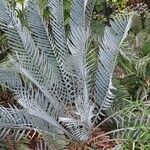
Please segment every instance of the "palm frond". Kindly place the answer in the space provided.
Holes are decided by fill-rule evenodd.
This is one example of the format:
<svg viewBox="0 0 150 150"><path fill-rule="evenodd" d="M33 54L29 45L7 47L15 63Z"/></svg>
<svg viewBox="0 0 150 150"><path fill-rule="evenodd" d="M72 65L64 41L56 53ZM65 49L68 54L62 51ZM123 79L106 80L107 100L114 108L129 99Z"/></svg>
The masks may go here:
<svg viewBox="0 0 150 150"><path fill-rule="evenodd" d="M70 17L71 15L70 26L71 34L69 40L70 41L69 44L69 48L71 52L73 55L77 55L81 57L80 60L82 57L82 60L79 61L83 61L83 58L85 49L85 43L88 37L88 34L86 34L85 23L85 7L84 9L85 2L82 0L78 0L76 1L74 0L72 4L72 9L71 13Z"/></svg>
<svg viewBox="0 0 150 150"><path fill-rule="evenodd" d="M1 8L6 10L1 13L1 19L0 17L1 22L5 22L5 24L1 24L1 26L5 31L7 36L9 40L10 47L15 51L14 54L15 59L11 59L14 65L20 73L24 75L30 80L41 90L48 96L46 97L51 97L49 92L47 91L50 89L54 82L55 78L55 77L48 62L47 61L46 56L43 55L36 46L30 34L26 28L22 26L18 19L16 17L15 13L12 9L8 7L6 2L5 0L2 6L1 4ZM5 13L8 15L6 20L4 17L5 17ZM8 17L11 21L8 23L7 21ZM56 82L54 83L56 84L58 83ZM7 26L9 25L10 27Z"/></svg>
<svg viewBox="0 0 150 150"><path fill-rule="evenodd" d="M69 47L70 50L72 54L76 56L81 57L80 59L82 59L79 61L83 61L85 53L86 53L86 45L87 39L88 39L90 35L89 30L89 25L86 24L86 20L90 21L91 12L92 12L94 5L95 2L94 1L78 0L72 2L72 7L70 17L70 35L68 43ZM86 18L88 15L88 19Z"/></svg>
<svg viewBox="0 0 150 150"><path fill-rule="evenodd" d="M85 23L85 11L86 1L76 0L78 1L73 0L71 8L72 7L70 15L70 35L68 41L68 45L69 49L73 56L72 55L71 60L75 61L73 63L74 68L76 68L76 75L81 77L76 79L78 80L77 82L78 86L77 88L79 92L79 93L76 94L85 95L82 97L87 100L86 94L87 95L88 95L87 92L86 77L85 64L84 57L85 59L86 47L86 43L89 36L89 34L86 30ZM83 84L82 82L83 80Z"/></svg>
<svg viewBox="0 0 150 150"><path fill-rule="evenodd" d="M86 1L78 0L74 0L72 3L72 7L70 15L70 34L68 40L68 46L73 56L72 55L71 59L73 62L74 68L77 68L76 71L77 76L81 76L80 77L78 80L78 90L84 92L79 92L79 94L83 95L85 101L86 100L87 100L89 95L88 84L87 84L89 79L88 76L88 67L86 59L87 59L87 51L90 45L90 39L89 41L90 35L90 21L95 2L90 0Z"/></svg>
<svg viewBox="0 0 150 150"><path fill-rule="evenodd" d="M48 121L50 124L50 121L53 125L61 128L61 127L57 121L56 123L57 116L58 118L59 112L62 116L64 113L64 108L61 107L61 103L58 105L53 105L50 100L51 99L47 99L43 93L29 84L24 83L24 87L22 84L21 78L19 77L17 73L15 73L8 71L5 69L1 69L0 74L0 78L1 84L2 84L10 89L14 92L15 92L16 98L18 102L23 108L28 110L29 113L42 119L44 119Z"/></svg>
<svg viewBox="0 0 150 150"><path fill-rule="evenodd" d="M56 62L55 50L54 41L51 34L50 36L48 32L48 27L47 27L45 22L44 24L44 19L42 17L40 13L40 10L39 5L37 0L29 0L27 4L26 11L27 12L26 14L29 27L31 32L33 36L32 36L36 45L37 45L40 50L42 50L43 54L47 57L48 61L51 65L52 71L56 72L59 71L59 67L57 61ZM55 75L58 75L58 73L55 73Z"/></svg>
<svg viewBox="0 0 150 150"><path fill-rule="evenodd" d="M89 92L90 98L91 98L95 101L94 95L93 91L94 92L96 78L97 68L97 62L98 56L97 58L98 49L96 48L89 48L88 52L87 50L86 59L86 64L87 80L87 84Z"/></svg>
<svg viewBox="0 0 150 150"><path fill-rule="evenodd" d="M111 83L113 73L115 65L119 50L119 48L123 41L126 37L131 25L132 17L132 15L128 14L120 14L115 17L113 21L110 21L110 27L106 27L104 32L104 36L101 43L99 52L98 65L98 69L96 79L96 99L101 108L101 110L105 110L109 107L110 107L112 102L113 102L112 98L113 98L111 91L113 88L113 87Z"/></svg>
<svg viewBox="0 0 150 150"><path fill-rule="evenodd" d="M10 134L14 136L15 140L18 141L25 133L26 135L26 136L31 132L29 131L34 129L31 128L31 121L30 123L31 118L30 118L29 114L27 114L25 115L22 111L22 113L17 110L11 109L7 109L3 107L0 107L0 117L1 115L0 122L1 120L0 128L1 132L0 137L0 139L4 139L6 136ZM26 134L25 132L26 130L29 130Z"/></svg>
<svg viewBox="0 0 150 150"><path fill-rule="evenodd" d="M70 81L70 77L69 77L68 73L65 68L64 65L66 62L66 57L64 62L64 59L63 62L58 62L62 59L59 55L59 51L58 53L57 50L62 52L62 47L57 47L55 42L56 42L55 38L55 34L59 34L59 32L57 33L56 31L51 33L48 32L48 28L45 24L43 19L40 13L38 1L36 0L32 1L28 1L28 7L26 8L27 14L27 18L29 26L30 29L33 36L33 39L35 43L43 55L45 63L43 63L43 67L40 68L45 68L45 70L49 69L49 79L45 80L46 81L44 84L45 86L47 81L48 85L49 83L49 88L52 84L53 85L51 89L54 89L50 91L54 94L52 95L58 98L59 97L64 97L62 101L65 99L69 99L67 94L67 90L66 87L69 83L66 85L66 82ZM52 15L54 18L52 20L54 19L54 26L56 25L55 22L56 21L55 17L59 17L59 14L54 14L54 16ZM52 11L58 8L55 8L53 5L55 4L50 4L52 5L51 11ZM60 26L59 21L60 21L58 18L58 25L59 23L58 30L60 30ZM36 23L37 21L38 27L35 23L34 17L35 18L36 18ZM56 2L56 5L59 5L60 7L59 3ZM45 77L46 72L43 72L43 73ZM47 80L51 80L51 84L49 81ZM65 93L65 97L63 94L63 93ZM54 3L55 2L50 2L50 3ZM62 42L62 40L58 41L61 42ZM47 68L46 65L46 64L48 64ZM64 50L66 49L64 48L63 48ZM50 72L51 70L51 74Z"/></svg>
<svg viewBox="0 0 150 150"><path fill-rule="evenodd" d="M38 88L43 92L46 97L46 98L42 95L41 99L37 99L39 100L43 100L41 102L47 101L48 106L45 105L43 110L40 105L33 102L31 101L35 98L39 98L38 97L41 93L29 88L30 87L24 87L22 84L21 79L17 76L19 75L13 76L13 72L12 74L7 72L8 71L1 70L1 79L3 84L4 84L14 91L17 96L19 102L24 108L29 109L31 114L35 114L35 116L38 110L38 115L42 114L45 119L48 117L50 119L48 115L45 111L51 109L51 102L53 103L54 102L53 108L55 111L55 106L59 111L58 107L62 105L57 105L58 100L51 96L50 91L50 89L51 85L49 81L51 77L51 70L48 69L51 68L47 65L49 64L44 60L42 53L40 56L39 53L40 53L37 48L32 39L29 32L23 27L21 27L21 25L19 21L15 16L15 14L12 9L8 9L6 1L3 2L5 3L2 3L1 7L5 9L5 12L1 18L0 17L1 21L5 21L5 23L9 23L3 18L6 12L8 16L6 16L12 20L11 24L11 28L7 28L7 24L3 26L8 37L9 37L9 41L11 48L13 48L17 54L15 56L17 60L13 59L12 60L12 61L14 65L20 73L27 77L31 82L35 84L37 88ZM37 107L37 110L31 111L34 107L35 105L35 110ZM54 122L53 121L58 125L53 119L52 123ZM46 72L48 73L46 78ZM5 73L7 74L9 75L5 76ZM40 113L41 110L44 113ZM31 92L32 96L30 97ZM10 12L12 11L13 13ZM12 76L14 77L9 77Z"/></svg>
<svg viewBox="0 0 150 150"><path fill-rule="evenodd" d="M52 0L47 1L49 2L49 7L51 14L51 22L52 32L55 39L55 43L57 46L56 51L56 55L58 55L59 62L60 61L61 61L65 60L67 56L69 53L68 48L67 50L67 46L65 34L64 22L63 7L63 2L62 0L58 0L54 1Z"/></svg>
<svg viewBox="0 0 150 150"><path fill-rule="evenodd" d="M40 118L30 114L25 110L19 110L16 108L8 108L0 107L0 117L1 115L0 122L1 120L0 129L1 133L0 135L0 139L3 139L11 134L11 136L15 141L19 141L20 139L24 137L32 139L35 135L36 134L38 134L40 140L41 139L45 140L46 143L48 143L52 140L56 142L55 138L59 139L61 142L62 135L58 136L59 133L61 133L58 129L54 128L45 121L42 119L40 119ZM53 144L51 142L51 147L54 143ZM57 136L54 135L57 134Z"/></svg>

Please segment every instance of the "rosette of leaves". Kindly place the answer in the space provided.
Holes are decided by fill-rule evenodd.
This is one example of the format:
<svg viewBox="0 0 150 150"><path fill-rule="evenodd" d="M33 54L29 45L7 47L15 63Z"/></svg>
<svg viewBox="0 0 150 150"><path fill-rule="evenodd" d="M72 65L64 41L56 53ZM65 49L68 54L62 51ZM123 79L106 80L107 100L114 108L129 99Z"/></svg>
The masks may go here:
<svg viewBox="0 0 150 150"><path fill-rule="evenodd" d="M6 0L0 0L0 29L5 32L12 53L9 57L9 63L0 64L0 84L11 90L14 94L17 101L21 107L13 105L8 108L0 106L0 139L4 139L10 133L14 140L19 141L22 137L27 137L32 139L36 136L38 140L36 149L45 150L50 149L55 150L85 148L83 149L94 148L111 148L115 147L119 144L115 138L118 134L123 136L126 131L137 131L137 124L130 124L123 127L124 123L122 123L125 117L121 116L122 113L116 112L112 115L108 116L106 114L111 108L114 98L112 91L116 89L112 86L112 78L120 46L128 34L132 20L132 13L125 12L117 15L110 21L110 25L105 27L103 39L97 41L98 49L97 54L92 46L93 38L91 33L90 22L92 13L95 3L93 0L73 0L71 6L69 29L69 33L66 34L64 25L63 4L63 0L48 0L47 6L51 14L48 27L41 13L38 0L29 0L25 8L28 27L23 25L16 15L16 13ZM112 118L116 122L116 126L111 127ZM105 123L109 121L108 125L109 129L105 130ZM149 125L144 118L143 125ZM137 118L138 124L143 116Z"/></svg>

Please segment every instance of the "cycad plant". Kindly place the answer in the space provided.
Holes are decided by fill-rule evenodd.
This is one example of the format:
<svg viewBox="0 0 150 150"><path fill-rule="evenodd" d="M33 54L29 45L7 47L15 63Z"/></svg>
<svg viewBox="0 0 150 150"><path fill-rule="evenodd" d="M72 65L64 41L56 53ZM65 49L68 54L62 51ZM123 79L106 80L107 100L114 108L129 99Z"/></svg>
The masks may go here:
<svg viewBox="0 0 150 150"><path fill-rule="evenodd" d="M119 48L121 44L126 37L130 28L132 17L132 13L125 12L117 15L110 21L110 25L105 27L103 38L97 42L99 49L95 49L93 43L93 39L90 28L90 20L95 3L95 0L73 0L71 8L69 34L65 34L63 11L63 0L49 0L48 5L50 12L50 25L45 22L41 14L37 0L29 0L25 8L27 23L26 27L22 25L17 17L15 12L8 3L7 0L0 0L0 28L6 34L10 48L12 52L7 63L1 64L0 69L0 81L1 85L6 87L15 93L15 98L20 106L11 105L10 108L0 107L0 139L4 139L8 135L12 135L17 142L24 136L32 139L35 135L39 137L39 141L36 149L67 149L96 148L119 147L120 142L116 142L119 136L124 137L126 131L133 131L137 129L136 124L141 121L141 116L143 120L140 125L144 123L147 125L149 124L148 118L140 114L137 114L136 122L132 127L128 126L124 126L124 117L120 115L125 111L119 111L107 116L114 111L111 107L115 96L111 93L115 89L111 82ZM113 126L106 132L102 127L106 122L110 124L115 121ZM125 116L130 121L133 116Z"/></svg>

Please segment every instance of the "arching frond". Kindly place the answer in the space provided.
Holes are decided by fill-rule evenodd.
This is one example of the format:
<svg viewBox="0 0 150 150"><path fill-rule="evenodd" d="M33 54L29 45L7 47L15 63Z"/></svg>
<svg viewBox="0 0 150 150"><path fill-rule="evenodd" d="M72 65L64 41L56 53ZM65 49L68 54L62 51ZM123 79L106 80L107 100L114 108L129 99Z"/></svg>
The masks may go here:
<svg viewBox="0 0 150 150"><path fill-rule="evenodd" d="M87 39L88 39L90 34L89 31L89 26L87 26L86 22L87 18L85 17L90 16L90 15L92 11L92 7L90 7L90 11L87 7L90 5L93 6L94 2L93 0L93 3L90 3L90 1L80 0L74 0L72 3L72 7L70 17L70 32L69 43L68 41L69 48L72 54L81 58L79 59L83 64L83 60L86 52L86 45ZM88 17L88 21L90 20Z"/></svg>
<svg viewBox="0 0 150 150"><path fill-rule="evenodd" d="M87 83L89 79L88 78L87 67L87 63L86 59L88 51L87 53L90 43L89 41L90 35L90 21L92 13L92 11L94 7L95 1L87 0L89 1L83 0L74 0L72 3L71 11L70 16L70 32L68 40L68 46L73 56L71 58L76 69L77 76L80 76L80 78L78 78L78 90L84 92L78 92L82 95L83 95L85 102L88 98L89 92Z"/></svg>
<svg viewBox="0 0 150 150"><path fill-rule="evenodd" d="M24 111L17 110L13 109L7 109L3 107L0 107L0 117L1 115L0 120L1 124L0 125L1 134L0 135L0 139L4 139L7 135L12 134L10 135L14 136L15 140L17 141L21 139L23 135L24 136L28 136L31 132L31 130L34 131L33 134L36 132L36 129L32 128L31 122L31 118L29 114Z"/></svg>
<svg viewBox="0 0 150 150"><path fill-rule="evenodd" d="M0 136L0 140L5 138L6 137L11 134L11 135L15 141L19 141L21 138L25 137L30 138L31 141L35 134L38 134L39 140L41 139L45 140L45 143L49 143L50 144L48 147L53 145L54 146L58 145L51 142L49 141L57 142L57 140L61 141L64 137L57 135L60 133L61 133L56 127L54 128L47 122L35 116L30 114L25 110L19 110L16 108L8 108L0 107L0 123L1 121L0 128L0 132L1 130Z"/></svg>
<svg viewBox="0 0 150 150"><path fill-rule="evenodd" d="M53 123L57 126L58 125L55 121L55 120L50 117L53 116L57 118L58 112L62 114L61 110L63 109L59 107L61 106L61 104L57 105L55 105L51 104L51 100L44 96L46 95L41 92L41 91L33 87L32 85L24 83L24 87L22 84L21 78L15 73L8 71L4 69L2 70L1 68L0 73L0 79L1 83L15 92L17 100L21 106L28 110L29 113L43 119L51 121L52 125ZM55 106L56 108L56 109L54 108ZM50 115L50 116L48 115L49 113ZM46 103L43 103L44 102Z"/></svg>
<svg viewBox="0 0 150 150"><path fill-rule="evenodd" d="M36 46L28 30L24 27L23 28L21 24L19 21L16 17L15 13L12 9L8 7L6 2L4 1L1 6L3 10L6 10L1 13L0 21L6 23L1 25L2 29L6 32L6 34L9 39L9 43L11 48L15 51L15 56L14 54L15 59L11 59L14 65L20 73L24 75L37 86L40 90L44 92L47 97L49 98L51 97L49 92L48 91L52 86L55 79L55 84L57 84L56 80L49 63L48 63L46 58L39 50ZM11 20L8 24L8 20L7 22L8 17ZM7 14L7 18L5 20L5 13Z"/></svg>
<svg viewBox="0 0 150 150"><path fill-rule="evenodd" d="M63 5L63 0L56 0L54 1L52 0L47 1L49 2L49 7L51 14L51 22L52 32L55 39L55 42L57 46L56 53L58 55L58 59L61 59L58 61L61 61L66 60L67 54L68 56L69 52L67 48L66 38L65 33L64 22Z"/></svg>
<svg viewBox="0 0 150 150"><path fill-rule="evenodd" d="M41 15L40 13L39 4L37 0L29 0L27 4L26 10L27 14L27 19L29 27L32 33L35 44L37 45L40 50L42 50L43 54L47 57L47 60L50 64L53 72L58 72L54 74L57 75L58 75L59 69L58 63L55 54L55 50L54 41L52 37L52 35L49 35L48 30L48 28L44 22L44 20Z"/></svg>
<svg viewBox="0 0 150 150"><path fill-rule="evenodd" d="M130 28L132 20L132 15L130 14L119 14L121 15L116 15L116 16L113 21L110 21L110 27L106 27L104 32L104 36L101 42L98 59L98 69L96 79L96 99L99 104L101 108L101 110L105 110L109 107L110 107L112 102L113 102L112 98L113 98L111 91L113 88L111 82L114 69L120 46L123 41L126 37Z"/></svg>

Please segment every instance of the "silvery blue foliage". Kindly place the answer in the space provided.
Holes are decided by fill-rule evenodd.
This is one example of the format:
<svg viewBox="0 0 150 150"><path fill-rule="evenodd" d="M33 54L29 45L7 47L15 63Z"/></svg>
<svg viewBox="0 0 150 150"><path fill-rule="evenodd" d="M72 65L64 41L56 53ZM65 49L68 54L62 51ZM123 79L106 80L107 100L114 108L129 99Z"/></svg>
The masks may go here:
<svg viewBox="0 0 150 150"><path fill-rule="evenodd" d="M6 33L12 54L9 58L11 63L11 67L0 66L0 84L7 87L15 93L15 98L22 107L22 109L19 109L14 106L8 108L0 107L0 128L2 131L0 134L0 138L4 138L8 133L13 133L17 141L23 136L27 136L31 131L38 132L45 137L45 139L57 137L62 137L62 135L67 135L68 139L82 142L87 140L89 137L92 129L103 110L108 110L113 102L114 95L112 93L113 86L111 81L120 45L126 37L131 25L132 15L129 13L119 14L114 17L113 21L110 21L110 27L106 26L102 40L98 41L99 46L99 50L96 57L92 57L93 49L88 46L90 43L92 36L90 28L90 21L93 9L95 4L95 0L73 0L71 8L70 19L70 26L69 35L67 36L65 32L63 12L63 0L48 0L48 6L51 13L50 22L51 32L40 13L38 2L38 0L28 0L26 7L26 15L28 26L28 28L22 25L15 12L9 5L7 0L0 0L0 28ZM95 82L91 84L91 72L94 65L97 65L97 68L95 78ZM53 146L49 149L55 149ZM40 149L40 145L37 147Z"/></svg>

